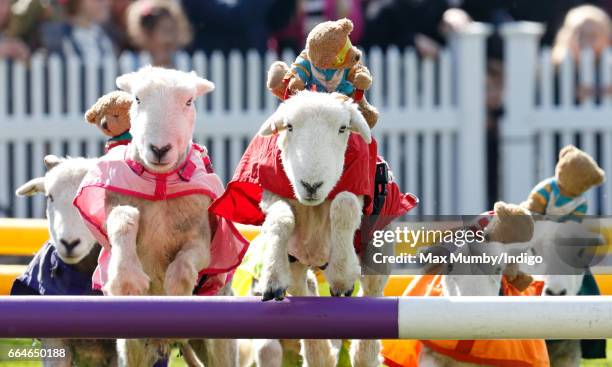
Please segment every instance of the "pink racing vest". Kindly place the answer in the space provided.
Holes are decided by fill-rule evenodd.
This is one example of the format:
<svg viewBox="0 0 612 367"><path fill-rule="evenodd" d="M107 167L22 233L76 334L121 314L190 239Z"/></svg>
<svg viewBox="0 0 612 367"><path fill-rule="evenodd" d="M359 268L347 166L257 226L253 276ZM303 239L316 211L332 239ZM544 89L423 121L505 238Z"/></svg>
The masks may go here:
<svg viewBox="0 0 612 367"><path fill-rule="evenodd" d="M150 173L139 163L127 158L130 145L115 147L98 160L97 164L87 173L80 186L73 202L91 232L102 245L97 267L93 276L93 288L102 289L108 278L108 268L111 252L111 248L105 228L106 216L106 196L108 191L152 201L165 200L190 195L205 195L214 200L223 193L224 187L218 176L212 172L210 161L203 148L193 144L185 163L175 171L163 174ZM211 228L213 232L211 243L211 261L208 267L199 271L200 279L194 293L200 295L213 295L226 284L230 282L235 268L240 264L248 246L248 242L240 233L231 221L218 215L211 222L216 222L216 227ZM201 215L209 215L208 212Z"/></svg>

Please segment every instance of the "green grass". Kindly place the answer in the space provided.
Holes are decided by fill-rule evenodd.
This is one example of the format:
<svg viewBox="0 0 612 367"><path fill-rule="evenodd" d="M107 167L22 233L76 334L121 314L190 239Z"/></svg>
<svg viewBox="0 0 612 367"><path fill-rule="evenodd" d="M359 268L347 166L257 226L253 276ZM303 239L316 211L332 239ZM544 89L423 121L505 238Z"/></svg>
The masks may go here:
<svg viewBox="0 0 612 367"><path fill-rule="evenodd" d="M607 345L607 350L608 360L595 360L583 361L582 367L612 367L612 339L609 339ZM0 360L0 367L41 367L43 363L35 361L2 361L3 356ZM33 344L32 340L26 339L6 339L4 340L0 339L0 347L7 346L25 347L32 346ZM182 359L178 355L178 351L174 349L172 353L171 366L174 367L184 367L185 365ZM40 345L37 341L34 345Z"/></svg>
<svg viewBox="0 0 612 367"><path fill-rule="evenodd" d="M0 339L0 351L4 347L21 347L40 346L40 342L36 341L33 342L31 339ZM6 358L4 356L0 356L0 367L42 367L42 363L39 361L6 361ZM173 350L171 357L171 367L186 367L181 357L178 356L178 350Z"/></svg>

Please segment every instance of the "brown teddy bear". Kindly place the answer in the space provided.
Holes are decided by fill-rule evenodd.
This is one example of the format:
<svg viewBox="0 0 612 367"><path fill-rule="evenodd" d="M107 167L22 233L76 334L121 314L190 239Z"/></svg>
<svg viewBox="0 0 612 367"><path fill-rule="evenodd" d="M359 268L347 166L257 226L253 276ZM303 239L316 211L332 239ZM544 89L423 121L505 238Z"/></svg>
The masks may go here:
<svg viewBox="0 0 612 367"><path fill-rule="evenodd" d="M486 228L486 237L487 241L498 242L507 244L510 243L520 243L530 241L533 235L534 229L534 222L532 217L526 209L518 205L506 203L502 201L497 201L494 206L494 212L498 220L492 221Z"/></svg>
<svg viewBox="0 0 612 367"><path fill-rule="evenodd" d="M268 72L267 86L274 95L281 99L286 99L291 94L304 89L311 89L323 92L338 92L353 98L358 104L361 112L372 129L378 120L378 111L368 103L362 92L369 89L372 83L372 78L368 69L361 61L361 52L355 47L350 44L349 35L353 29L353 23L346 18L335 21L329 21L318 24L308 35L306 43L306 49L302 51L290 68L284 62L278 61L272 64Z"/></svg>
<svg viewBox="0 0 612 367"><path fill-rule="evenodd" d="M129 112L132 101L131 95L122 91L113 91L99 98L96 102L85 114L85 118L89 123L94 124L106 135L110 137L107 142L105 148L107 151L116 146L128 144L133 139L129 131L131 126Z"/></svg>
<svg viewBox="0 0 612 367"><path fill-rule="evenodd" d="M467 228L473 231L484 231L485 238L485 242L498 242L504 244L511 244L528 242L532 239L535 227L533 218L527 209L515 204L506 203L502 201L497 201L494 206L494 210L485 213L477 217ZM519 293L525 291L532 283L534 279L530 275L520 271L517 264L507 264L504 270L504 274L506 282L514 287ZM442 271L443 265L436 264L425 269L426 273L433 275L438 274ZM450 231L466 231L466 225L461 227L452 229Z"/></svg>
<svg viewBox="0 0 612 367"><path fill-rule="evenodd" d="M495 214L499 219L494 221L487 227L486 234L486 240L503 243L518 243L527 242L532 239L534 231L534 222L532 217L526 209L518 205L510 204L501 201L495 203L494 208ZM509 283L520 292L526 290L534 280L532 276L519 270L518 264L508 264L504 270L504 275L508 283Z"/></svg>
<svg viewBox="0 0 612 367"><path fill-rule="evenodd" d="M580 221L587 211L587 202L583 194L591 188L602 184L605 180L605 173L598 165L593 158L583 151L572 145L568 145L561 149L558 162L555 169L555 176L541 181L531 192L527 200L521 204L533 213L554 216L557 221L575 220Z"/></svg>

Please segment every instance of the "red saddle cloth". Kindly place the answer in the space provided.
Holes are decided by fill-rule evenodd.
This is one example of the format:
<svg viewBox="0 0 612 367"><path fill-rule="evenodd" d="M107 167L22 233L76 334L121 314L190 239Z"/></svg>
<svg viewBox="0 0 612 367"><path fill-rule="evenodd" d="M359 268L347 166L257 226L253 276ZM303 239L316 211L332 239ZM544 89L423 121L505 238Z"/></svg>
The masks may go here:
<svg viewBox="0 0 612 367"><path fill-rule="evenodd" d="M211 206L210 211L220 216L242 224L259 225L263 223L265 216L260 207L263 191L267 190L284 198L295 199L295 195L291 184L283 168L281 159L280 150L277 146L277 134L267 137L255 136L247 148L236 169L233 177L222 196L215 200ZM364 196L364 214L368 215L372 213L375 184L376 164L384 160L377 155L377 142L373 139L369 145L358 134L350 134L344 161L344 169L340 179L326 199L332 199L340 192L345 191ZM406 213L416 205L418 201L413 195L402 193L395 182L386 183L387 196L379 214L380 218L384 217L388 219L377 221L375 226L386 225L391 221L390 217L398 217ZM356 236L355 246L362 241Z"/></svg>

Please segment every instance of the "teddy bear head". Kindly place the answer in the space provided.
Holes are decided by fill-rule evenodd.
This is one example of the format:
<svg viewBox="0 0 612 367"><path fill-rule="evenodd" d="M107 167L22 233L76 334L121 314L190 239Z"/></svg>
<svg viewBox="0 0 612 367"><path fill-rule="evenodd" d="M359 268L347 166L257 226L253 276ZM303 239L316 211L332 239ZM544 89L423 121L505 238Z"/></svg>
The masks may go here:
<svg viewBox="0 0 612 367"><path fill-rule="evenodd" d="M129 130L131 126L130 121L129 112L132 101L131 95L122 91L113 91L99 98L95 104L86 112L85 117L88 123L94 124L106 135L112 137L118 136Z"/></svg>
<svg viewBox="0 0 612 367"><path fill-rule="evenodd" d="M605 179L605 173L590 155L572 145L568 145L561 149L555 171L555 175L562 194L572 197L578 196L587 191L592 187L597 186L603 183Z"/></svg>
<svg viewBox="0 0 612 367"><path fill-rule="evenodd" d="M343 69L350 68L356 64L362 57L361 52L350 43L349 35L353 29L353 23L348 19L344 18L336 21L326 21L315 26L309 34L306 41L306 50L308 58L313 65L320 69Z"/></svg>
<svg viewBox="0 0 612 367"><path fill-rule="evenodd" d="M505 243L519 243L531 241L534 231L534 221L528 210L518 205L505 203L502 200L494 204L495 219L491 222L487 228L487 237L489 241Z"/></svg>

